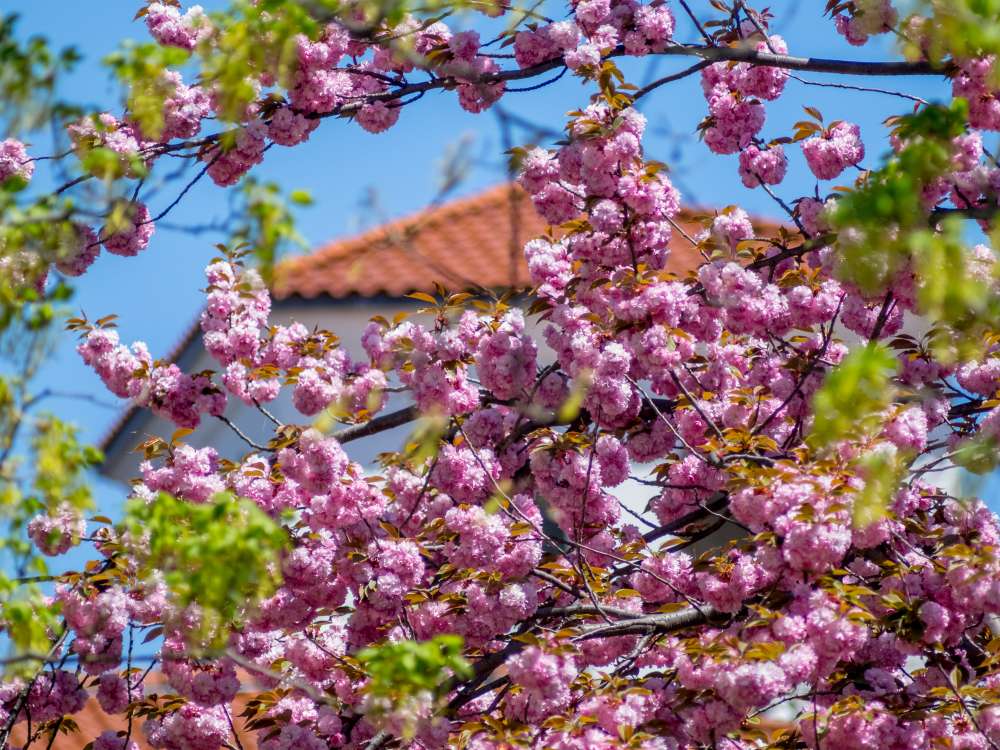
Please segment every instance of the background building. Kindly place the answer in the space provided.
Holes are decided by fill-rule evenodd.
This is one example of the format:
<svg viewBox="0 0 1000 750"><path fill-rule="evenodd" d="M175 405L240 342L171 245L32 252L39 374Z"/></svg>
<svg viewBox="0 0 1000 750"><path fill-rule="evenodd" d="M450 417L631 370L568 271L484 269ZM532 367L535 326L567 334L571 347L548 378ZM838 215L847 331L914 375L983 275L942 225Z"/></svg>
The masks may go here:
<svg viewBox="0 0 1000 750"><path fill-rule="evenodd" d="M423 305L404 296L415 291L433 292L436 281L452 291L484 287L489 289L524 288L530 285L523 249L525 242L544 233L547 227L519 186L506 183L470 197L445 203L346 239L335 241L307 255L292 257L280 263L274 274L272 323L296 321L335 333L353 358L365 357L360 344L361 333L374 314L390 319L400 311L412 311ZM170 437L175 427L144 409L127 408L100 442L107 459L101 470L104 475L124 483L137 476L141 455L132 450L150 436ZM684 235L694 236L705 228L696 211L683 211L677 222L681 231L674 232L668 269L681 275L697 267L702 256ZM212 445L223 456L240 456L249 448L225 423L206 417L197 431L184 440L196 446ZM188 372L217 368L217 363L204 351L197 316L167 358ZM226 416L258 443L270 438L272 425L256 410L231 397ZM406 426L352 444L350 454L364 465L370 464L378 453L401 443L408 430ZM305 418L293 410L289 399L284 397L268 407L280 420L301 423Z"/></svg>

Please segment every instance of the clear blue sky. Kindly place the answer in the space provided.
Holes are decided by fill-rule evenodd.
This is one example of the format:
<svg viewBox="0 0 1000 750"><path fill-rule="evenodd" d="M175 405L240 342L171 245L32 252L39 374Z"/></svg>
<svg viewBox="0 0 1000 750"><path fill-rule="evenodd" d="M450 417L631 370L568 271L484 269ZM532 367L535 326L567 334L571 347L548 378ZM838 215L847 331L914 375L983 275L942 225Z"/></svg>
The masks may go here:
<svg viewBox="0 0 1000 750"><path fill-rule="evenodd" d="M367 191L375 190L388 217L420 209L436 194L440 160L461 138L470 138L475 167L457 194L469 193L502 179L503 150L494 114L470 115L460 110L453 93L436 92L405 109L398 125L383 135L369 135L352 123L326 120L307 144L290 149L274 147L253 175L312 192L317 203L300 214L300 230L314 246L355 231L361 222L375 218L359 208ZM79 283L75 304L92 318L116 312L124 340L145 339L155 357L166 353L192 319L201 304L202 270L220 237L186 234L159 228L148 249L135 259L103 255ZM736 174L736 159L712 156L693 134L706 109L696 76L663 88L645 100L643 108L650 121L647 152L670 165L687 202L719 207L736 202L761 215L778 216L776 207L763 192L744 189ZM83 104L119 112L120 93L98 62L127 38L147 40L144 24L130 20L140 4L135 0L105 0L99 4L54 0L7 0L2 11L21 13L20 34L45 33L56 46L76 44L86 60L66 83L64 94ZM882 136L882 119L908 110L907 101L882 95L808 86L792 79L784 99L768 105L764 138L790 135L803 101L819 108L828 120L845 118L859 123L869 148L868 166L888 147ZM886 59L888 40L859 50L848 46L832 33L832 24L822 16L822 3L775 0L776 31L787 36L793 54L864 59ZM536 92L508 94L501 103L513 113L559 131L566 112L586 104L590 91L568 75L556 84ZM98 379L78 361L68 337L43 375L43 384L56 389L104 393ZM173 224L206 224L226 216L227 192L205 181L194 189L169 217ZM59 412L82 425L84 439L97 440L116 415L114 411L70 400L59 405ZM871 85L898 89L930 99L948 97L947 84L935 78L872 80ZM625 72L638 84L690 65L690 59L653 58L628 64ZM815 184L795 146L789 148L790 174L779 193L788 199L813 191ZM678 12L678 39L697 41L686 19ZM151 205L154 214L173 198L176 184ZM819 82L843 81L836 77L808 74L807 79ZM221 2L202 2L208 8L220 7ZM550 14L566 12L553 4Z"/></svg>

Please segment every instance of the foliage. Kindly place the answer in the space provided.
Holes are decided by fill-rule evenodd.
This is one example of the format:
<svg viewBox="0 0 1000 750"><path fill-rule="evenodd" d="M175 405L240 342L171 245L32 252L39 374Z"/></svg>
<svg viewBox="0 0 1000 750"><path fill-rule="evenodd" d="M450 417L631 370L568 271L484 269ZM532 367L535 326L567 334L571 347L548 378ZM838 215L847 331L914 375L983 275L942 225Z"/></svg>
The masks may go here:
<svg viewBox="0 0 1000 750"><path fill-rule="evenodd" d="M176 87L165 74L171 69L183 66L190 56L186 51L172 47L163 47L154 43L132 44L106 58L105 63L125 86L129 94L126 106L143 134L152 139L160 139L164 130L164 103L174 92Z"/></svg>
<svg viewBox="0 0 1000 750"><path fill-rule="evenodd" d="M451 676L462 678L471 675L470 666L463 656L463 641L461 637L452 635L443 635L425 642L401 641L368 648L358 652L357 657L369 676L367 693L380 698L389 698L394 701L423 692L433 693L439 690Z"/></svg>
<svg viewBox="0 0 1000 750"><path fill-rule="evenodd" d="M280 186L273 182L261 182L252 177L247 177L240 186L241 204L238 209L238 215L244 218L244 222L233 230L231 240L233 244L243 243L252 248L258 268L266 283L270 284L273 280L274 267L282 250L289 246L306 247L305 239L297 231L292 206L304 207L312 205L313 200L309 192L301 189L293 190L286 197L282 193Z"/></svg>
<svg viewBox="0 0 1000 750"><path fill-rule="evenodd" d="M54 115L62 117L68 116L78 110L56 97L56 85L60 75L73 69L80 59L80 52L72 46L58 51L51 50L44 37L34 35L24 42L19 41L17 32L18 14L0 15L0 99L3 103L2 118L7 136L34 130L43 125Z"/></svg>
<svg viewBox="0 0 1000 750"><path fill-rule="evenodd" d="M1000 53L1000 31L996 23L1000 10L1000 4L993 0L951 0L944 2L933 0L917 0L914 14L903 24L918 32L902 39L905 54L916 57L926 53L933 60L944 61L949 58L964 59Z"/></svg>
<svg viewBox="0 0 1000 750"><path fill-rule="evenodd" d="M897 361L888 350L876 343L871 343L852 352L829 374L813 399L814 420L810 437L817 446L829 446L855 435L868 432L881 426L881 412L891 400L890 381L898 366Z"/></svg>
<svg viewBox="0 0 1000 750"><path fill-rule="evenodd" d="M949 169L953 153L952 139L963 133L967 110L959 99L950 108L930 105L916 114L898 118L894 123L895 135L903 145L899 153L890 157L882 168L863 177L858 188L848 192L838 201L831 220L834 228L851 230L849 240L841 243L844 253L840 268L845 280L857 284L870 293L884 288L910 261L909 243L912 233L925 231L928 213L923 202L923 192ZM899 227L895 235L885 232L886 227Z"/></svg>
<svg viewBox="0 0 1000 750"><path fill-rule="evenodd" d="M183 607L196 603L200 634L211 638L216 645L224 642L229 633L222 628L231 623L238 612L251 611L255 603L270 595L281 582L274 569L278 554L287 545L287 538L282 529L255 505L224 492L203 505L195 505L162 493L152 502L132 501L127 508L124 528L137 544L136 554L147 574L155 571L161 573L177 605Z"/></svg>

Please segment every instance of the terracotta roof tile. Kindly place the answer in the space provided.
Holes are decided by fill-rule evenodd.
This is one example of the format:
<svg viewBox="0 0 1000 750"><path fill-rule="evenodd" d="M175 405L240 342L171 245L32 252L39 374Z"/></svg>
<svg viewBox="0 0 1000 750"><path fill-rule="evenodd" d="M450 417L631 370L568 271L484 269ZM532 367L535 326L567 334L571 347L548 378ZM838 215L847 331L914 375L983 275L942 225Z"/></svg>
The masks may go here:
<svg viewBox="0 0 1000 750"><path fill-rule="evenodd" d="M308 255L291 258L278 265L273 295L279 300L291 297L313 298L324 295L334 298L383 295L396 296L419 290L431 290L436 280L451 290L476 285L490 288L528 285L527 267L523 253L524 242L545 232L546 224L534 209L527 195L516 185L508 182L473 196L433 207L344 240L335 241ZM676 272L695 268L700 258L690 243L675 231L670 265ZM689 235L703 229L692 211L683 211L678 222Z"/></svg>

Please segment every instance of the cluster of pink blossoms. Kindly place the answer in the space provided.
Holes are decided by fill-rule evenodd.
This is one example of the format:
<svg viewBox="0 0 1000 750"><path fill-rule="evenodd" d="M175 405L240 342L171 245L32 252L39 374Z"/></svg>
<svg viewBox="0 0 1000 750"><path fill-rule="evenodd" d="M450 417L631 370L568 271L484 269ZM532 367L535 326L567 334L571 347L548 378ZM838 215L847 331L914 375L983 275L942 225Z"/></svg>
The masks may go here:
<svg viewBox="0 0 1000 750"><path fill-rule="evenodd" d="M769 145L762 149L756 145L750 144L740 152L739 161L739 174L744 185L749 188L756 187L761 184L775 185L780 183L784 178L787 170L787 159L783 147L779 144Z"/></svg>
<svg viewBox="0 0 1000 750"><path fill-rule="evenodd" d="M898 21L898 14L891 0L854 0L846 5L846 12L840 12L835 17L835 28L851 45L861 46L867 43L871 36L887 33L894 29Z"/></svg>
<svg viewBox="0 0 1000 750"><path fill-rule="evenodd" d="M148 209L144 204L136 202L127 206L125 214L120 221L121 225L112 227L108 226L102 229L101 234L104 247L111 253L122 256L134 256L147 247L154 230L154 226Z"/></svg>
<svg viewBox="0 0 1000 750"><path fill-rule="evenodd" d="M5 182L15 175L25 181L29 181L34 173L35 166L34 161L29 158L24 144L17 140L9 138L0 142L0 183Z"/></svg>
<svg viewBox="0 0 1000 750"><path fill-rule="evenodd" d="M120 119L106 112L71 123L66 130L75 153L82 161L95 148L103 149L118 157L117 165L109 168L113 176L138 177L138 166L149 167L156 160L158 146L172 139L193 137L200 131L202 121L211 114L210 95L201 86L184 84L180 73L168 71L162 75L162 86L167 92L163 102L161 131L157 138L147 137L138 123L128 118ZM113 219L98 232L80 223L61 240L59 250L51 260L58 271L69 276L80 276L93 264L100 252L101 245L112 254L131 257L146 249L155 230L155 222L147 206L139 200L117 202L108 207L108 216ZM35 163L25 160L23 146L7 140L5 146L11 157L20 160L16 171L25 179L30 179ZM4 164L12 164L10 159L5 163L0 156L0 176L9 174Z"/></svg>
<svg viewBox="0 0 1000 750"><path fill-rule="evenodd" d="M965 98L969 105L969 122L972 127L987 130L1000 130L1000 99L990 81L992 74L994 60L991 56L967 61L961 67L958 73L953 79L952 88L953 96Z"/></svg>
<svg viewBox="0 0 1000 750"><path fill-rule="evenodd" d="M42 673L27 686L19 679L6 682L0 688L0 715L6 724L19 703L18 698L26 688L33 720L37 722L49 721L79 712L86 703L88 694L74 673L64 669L54 669Z"/></svg>
<svg viewBox="0 0 1000 750"><path fill-rule="evenodd" d="M123 398L129 398L182 427L197 428L203 414L221 415L225 407L226 397L205 374L187 375L175 364L161 364L153 361L144 343L139 341L130 349L120 344L117 333L111 329L93 329L76 348L86 364L92 367L112 393Z"/></svg>
<svg viewBox="0 0 1000 750"><path fill-rule="evenodd" d="M757 138L765 123L765 110L763 102L777 99L782 95L789 72L781 68L756 66L746 63L717 63L702 70L702 88L709 106L709 115L701 127L706 144L714 153L725 154L739 152L739 176L746 187L753 188L762 184L777 185L784 180L788 164L787 157L781 142L764 143ZM801 143L803 154L810 169L820 179L832 179L840 175L847 167L859 164L864 158L865 152L858 125L839 121L820 134ZM742 43L751 45L756 51L780 55L789 52L786 43L780 36L770 35L764 38L760 30L765 27L747 20L738 28Z"/></svg>
<svg viewBox="0 0 1000 750"><path fill-rule="evenodd" d="M217 750L224 745L230 734L229 718L226 710L223 706L203 707L190 702L177 711L161 719L151 719L143 724L143 730L148 744L157 750Z"/></svg>
<svg viewBox="0 0 1000 750"><path fill-rule="evenodd" d="M80 542L81 537L86 534L86 522L81 513L65 502L52 513L38 515L30 521L27 529L28 535L41 552L50 556L61 555Z"/></svg>
<svg viewBox="0 0 1000 750"><path fill-rule="evenodd" d="M79 658L83 670L92 675L99 675L108 670L116 668L122 657L122 636L131 618L130 601L126 591L119 587L112 587L88 597L75 589L61 586L55 594L62 605L62 612L68 626L75 635L71 649Z"/></svg>
<svg viewBox="0 0 1000 750"><path fill-rule="evenodd" d="M704 141L712 151L719 154L734 153L750 146L753 138L759 133L765 123L765 111L761 100L768 101L776 99L782 94L788 77L788 71L780 68L763 67L742 63L734 65L718 63L707 67L701 73L701 84L709 109L709 118L703 123ZM781 36L771 35L764 40L749 21L740 26L740 32L757 51L781 54L787 53L787 46Z"/></svg>
<svg viewBox="0 0 1000 750"><path fill-rule="evenodd" d="M362 362L350 359L332 334L298 324L270 325L270 298L258 274L231 260L210 265L202 341L222 371L189 375L102 329L90 330L78 351L112 391L186 427L226 410L226 390L251 407L276 400L286 385L303 425L281 425L280 441L228 462L213 448L175 445L142 465L132 496L152 503L160 491L199 504L228 489L284 524L289 546L273 564L282 581L272 595L241 610L224 653L207 655L189 640L198 611L174 604L159 578L143 579L104 542L105 562L121 574L116 583L57 590L74 653L106 712L121 713L146 693L121 666L124 629L163 627L162 670L177 701L146 716L141 729L151 746L168 750L215 750L230 743L233 697L248 685L259 687L256 739L262 750L380 747L505 749L521 741L560 750L756 748L763 742L749 720L777 705L797 705L785 744L795 748L984 749L1000 741L1000 681L991 654L1000 607L1000 528L993 513L929 483L929 450L960 450L971 437L993 450L1000 441L1000 344L989 344L975 361L955 362L904 331L918 322L922 282L907 265L878 294L866 293L835 276L850 231L829 239L828 210L838 198L801 197L782 235L735 207L704 218L705 233L691 240L708 256L697 270L668 265L681 198L661 167L643 153L644 117L624 99L603 96L573 117L565 144L525 152L519 181L553 231L525 247L542 332L537 341L523 313L500 304L368 325ZM504 92L478 35L408 18L387 32L408 46L372 43L331 22L314 41L300 38L288 101L266 115L251 110L232 144L220 142L201 154L214 180L230 185L262 158L268 143L300 144L324 114L351 114L365 130L382 132L399 118L390 82L432 58L434 73L451 78L463 108L480 112ZM561 61L587 79L610 52L638 55L664 50L675 30L667 4L578 0L571 18L514 32L514 58L522 68ZM740 62L704 66L701 79L710 110L703 134L713 152L739 155L739 175L746 187L780 184L788 166L783 145L760 141L765 103L784 93L785 70ZM899 368L875 424L823 447L810 442L814 395L860 339L890 341ZM375 695L356 654L369 646L461 634L474 677L441 680L439 696L424 690L395 706ZM384 408L389 386L444 425L431 450L387 455L376 479L348 455L345 443L307 423L324 410L347 423L364 423ZM952 143L953 168L924 190L925 207L995 205L1000 183L974 128L993 126L987 67L963 62L954 85L977 98L967 132ZM858 126L841 121L802 143L805 159L818 179L833 179L865 157ZM45 720L80 710L88 694L78 674L49 669L28 691L25 718ZM213 38L200 13L154 3L146 20L160 42L190 49ZM851 42L895 24L890 3L855 0L836 20ZM131 123L105 119L77 140L143 159L148 146ZM788 50L758 13L745 22L737 14L720 39L772 54ZM178 80L168 128L193 133L204 114L202 95ZM73 518L33 521L32 537L41 548L60 551L78 535ZM905 477L882 498L885 512L864 521L882 481L869 460L882 459ZM994 252L982 245L967 253L968 268L995 294ZM0 713L10 717L24 684L0 686ZM110 246L134 248L142 220ZM125 737L103 735L95 750L124 747ZM86 266L93 242L79 249L67 268ZM648 488L641 507L628 496L636 486ZM260 92L275 83L261 72Z"/></svg>
<svg viewBox="0 0 1000 750"><path fill-rule="evenodd" d="M161 466L156 466L150 461L145 461L141 466L143 482L134 487L133 494L152 502L158 492L164 492L191 502L206 502L216 494L224 490L225 486L218 473L219 465L217 453L213 448L196 449L182 444L172 451L170 459Z"/></svg>
<svg viewBox="0 0 1000 750"><path fill-rule="evenodd" d="M847 167L857 165L864 159L865 149L860 137L860 128L854 124L842 122L832 125L822 134L806 140L802 144L802 149L810 169L818 179L832 179L838 177Z"/></svg>
<svg viewBox="0 0 1000 750"><path fill-rule="evenodd" d="M633 0L581 0L575 4L573 21L560 21L517 32L514 47L516 61L523 69L560 57L569 69L588 75L599 65L603 57L621 45L627 54L639 56L662 51L673 37L675 22L673 14L668 5L641 5Z"/></svg>
<svg viewBox="0 0 1000 750"><path fill-rule="evenodd" d="M165 46L173 46L192 51L198 42L207 37L212 31L211 23L200 5L190 6L183 14L170 3L153 2L146 8L145 21L150 33L156 41Z"/></svg>

